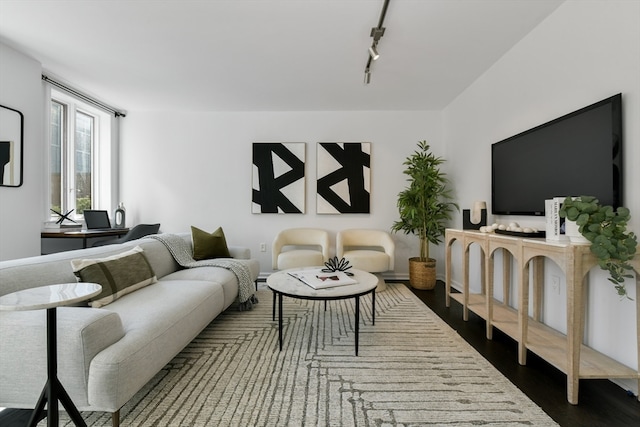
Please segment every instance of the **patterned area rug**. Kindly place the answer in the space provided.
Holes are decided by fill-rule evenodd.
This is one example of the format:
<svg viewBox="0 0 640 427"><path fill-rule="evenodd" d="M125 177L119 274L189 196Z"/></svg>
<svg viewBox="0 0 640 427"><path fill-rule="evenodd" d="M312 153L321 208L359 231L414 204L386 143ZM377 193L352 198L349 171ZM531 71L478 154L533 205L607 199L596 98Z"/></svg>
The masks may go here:
<svg viewBox="0 0 640 427"><path fill-rule="evenodd" d="M121 426L437 426L516 425L553 426L558 425L482 357L403 285L390 283L386 291L376 294L376 324L372 326L370 296L361 299L361 318L359 356L354 356L354 300L330 301L325 311L324 303L285 298L284 318L285 328L283 351L278 351L277 321L272 321L272 294L265 288L258 292L260 303L251 311L240 312L232 307L213 322L121 410ZM110 414L84 411L83 415L89 426L111 426ZM60 425L70 425L64 417Z"/></svg>

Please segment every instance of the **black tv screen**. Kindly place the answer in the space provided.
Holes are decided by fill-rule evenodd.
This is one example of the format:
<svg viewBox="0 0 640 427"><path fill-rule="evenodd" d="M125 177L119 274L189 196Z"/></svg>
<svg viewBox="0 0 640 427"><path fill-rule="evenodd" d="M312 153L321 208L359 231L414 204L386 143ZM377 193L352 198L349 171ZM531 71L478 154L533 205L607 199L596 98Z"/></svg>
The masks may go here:
<svg viewBox="0 0 640 427"><path fill-rule="evenodd" d="M615 207L622 206L622 95L618 94L496 143L492 144L492 213L499 215L544 215L545 200L557 197L589 195L597 197L601 203Z"/></svg>

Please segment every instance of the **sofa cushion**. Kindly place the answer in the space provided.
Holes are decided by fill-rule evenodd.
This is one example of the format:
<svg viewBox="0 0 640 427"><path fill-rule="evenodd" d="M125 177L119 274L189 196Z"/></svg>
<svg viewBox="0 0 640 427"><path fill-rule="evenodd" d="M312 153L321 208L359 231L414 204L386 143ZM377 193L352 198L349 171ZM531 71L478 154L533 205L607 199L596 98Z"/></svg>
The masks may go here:
<svg viewBox="0 0 640 427"><path fill-rule="evenodd" d="M219 258L228 258L230 255L226 240L222 228L220 227L212 233L201 230L196 227L191 226L193 246L193 258L196 260Z"/></svg>
<svg viewBox="0 0 640 427"><path fill-rule="evenodd" d="M141 247L137 246L131 250L104 258L92 259L82 259L70 260L74 273L81 281L102 284L102 292L90 300L89 304L93 307L101 307L110 303L122 296L153 283L157 282L156 276Z"/></svg>
<svg viewBox="0 0 640 427"><path fill-rule="evenodd" d="M190 342L224 309L223 304L224 299L222 287L218 284L208 281L191 280L187 282L162 280L156 284L146 287L121 298L109 305L107 309L118 314L126 328L126 335L120 340L96 355L91 364L90 376L88 384L90 404L99 410L112 412L120 408L128 401Z"/></svg>

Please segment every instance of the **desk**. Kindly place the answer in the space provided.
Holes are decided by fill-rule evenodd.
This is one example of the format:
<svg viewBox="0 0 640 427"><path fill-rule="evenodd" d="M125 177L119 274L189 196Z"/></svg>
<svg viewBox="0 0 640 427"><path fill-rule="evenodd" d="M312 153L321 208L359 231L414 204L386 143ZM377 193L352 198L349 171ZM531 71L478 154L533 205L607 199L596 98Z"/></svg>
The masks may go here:
<svg viewBox="0 0 640 427"><path fill-rule="evenodd" d="M88 239L107 237L119 237L125 235L129 230L129 228L123 228L121 229L97 230L43 230L41 233L41 239L72 239L76 241L81 241L82 245L82 249L87 248ZM46 253L50 253L48 250Z"/></svg>
<svg viewBox="0 0 640 427"><path fill-rule="evenodd" d="M56 307L67 305L86 300L100 293L102 289L100 285L93 283L69 283L32 288L19 291L0 297L0 310L13 311L47 309L47 380L30 419L28 425L33 426L37 425L40 413L44 411L45 404L47 407L47 418L48 426L58 426L59 417L58 410L58 401L61 402L76 426L86 426L78 410L73 403L57 376L57 340Z"/></svg>
<svg viewBox="0 0 640 427"><path fill-rule="evenodd" d="M513 237L476 231L447 229L445 233L446 257L446 306L450 306L450 297L462 304L464 321L468 319L468 309L487 321L486 337L491 340L493 327L497 328L518 342L518 362L525 366L527 350L536 354L567 375L567 400L572 404L577 404L579 379L591 379L628 378L637 379L640 386L640 375L638 371L622 364L583 344L585 317L585 303L586 277L590 269L597 265L597 261L590 251L589 245L550 241L542 239ZM544 257L552 260L564 271L567 288L567 335L562 334L542 323L540 317L542 300ZM498 251L508 254L504 261L513 261L517 272L518 304L516 308L508 306L508 291L511 262L503 262L504 303L493 298L494 254ZM469 248L473 243L481 249L481 293L471 294L469 284ZM451 293L451 246L456 240L462 243L462 292L458 294ZM640 296L640 254L631 261L636 274L636 294ZM533 316L529 316L529 271L532 266L533 270L532 308ZM636 330L640 330L640 298L636 297L636 307L637 319ZM637 341L639 363L640 365L640 340Z"/></svg>

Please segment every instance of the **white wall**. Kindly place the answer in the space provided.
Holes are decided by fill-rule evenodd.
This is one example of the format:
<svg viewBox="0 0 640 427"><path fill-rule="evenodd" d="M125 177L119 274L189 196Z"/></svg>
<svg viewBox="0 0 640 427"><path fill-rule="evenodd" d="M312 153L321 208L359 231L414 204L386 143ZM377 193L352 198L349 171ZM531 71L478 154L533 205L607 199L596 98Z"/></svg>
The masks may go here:
<svg viewBox="0 0 640 427"><path fill-rule="evenodd" d="M624 196L625 204L632 212L631 228L639 235L640 228L640 127L640 1L567 1L501 59L487 72L445 109L443 130L447 157L453 159L451 172L462 207L469 208L474 200L485 200L489 203L491 198L490 177L490 144L620 92L623 94L624 178L626 184ZM635 301L620 300L605 273L596 268L590 275L586 339L589 345L631 367L637 367ZM563 281L560 295L555 295L546 288L544 321L560 331L566 331L565 285ZM546 277L563 274L555 264L547 261ZM542 220L520 217L519 222L542 224ZM629 295L636 299L634 283L628 280ZM461 282L461 270L457 268L453 275L456 282ZM500 222L512 218L492 218ZM628 387L636 389L637 385L630 382Z"/></svg>
<svg viewBox="0 0 640 427"><path fill-rule="evenodd" d="M356 227L388 230L397 218L396 196L405 186L405 177L402 173L404 159L416 149L418 140L427 139L436 154L443 155L440 112L286 112L158 113L133 111L122 120L121 161L121 195L127 209L127 223L160 222L162 232L189 231L191 225L210 231L222 225L229 244L248 246L260 262L263 275L271 271L271 243L279 230L292 227L318 227L327 229L334 235L331 243L335 245L335 231ZM371 214L320 215L315 214L316 142L371 142ZM251 214L252 142L306 142L306 214ZM396 242L396 274L405 277L408 273L408 257L418 255L418 238L401 234L392 236ZM268 251L262 254L259 249L262 242L267 243Z"/></svg>
<svg viewBox="0 0 640 427"><path fill-rule="evenodd" d="M0 187L0 260L4 260L40 255L40 233L42 221L41 215L44 202L42 195L44 186L43 162L44 150L42 143L43 121L41 66L38 62L5 45L0 42L0 104L20 111L24 117L23 185L19 187Z"/></svg>

